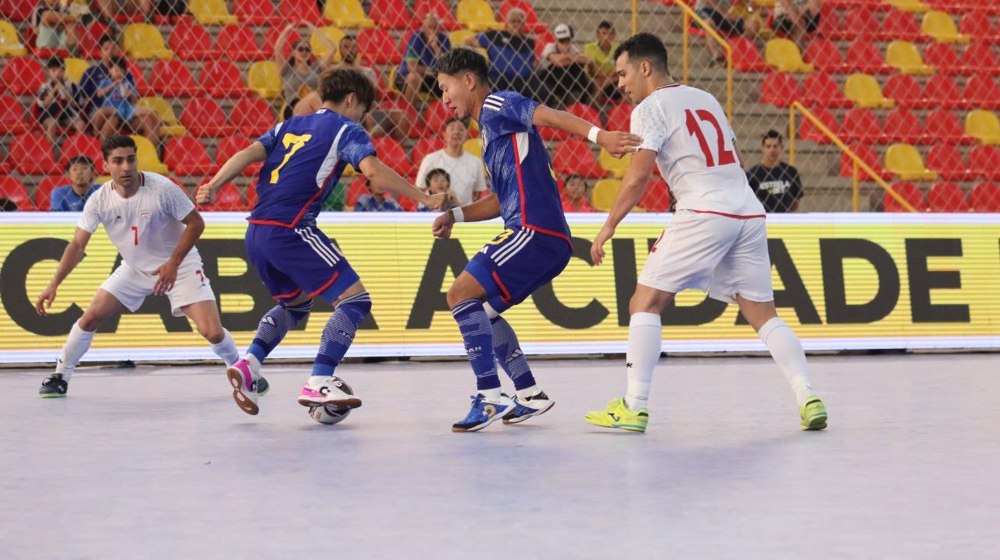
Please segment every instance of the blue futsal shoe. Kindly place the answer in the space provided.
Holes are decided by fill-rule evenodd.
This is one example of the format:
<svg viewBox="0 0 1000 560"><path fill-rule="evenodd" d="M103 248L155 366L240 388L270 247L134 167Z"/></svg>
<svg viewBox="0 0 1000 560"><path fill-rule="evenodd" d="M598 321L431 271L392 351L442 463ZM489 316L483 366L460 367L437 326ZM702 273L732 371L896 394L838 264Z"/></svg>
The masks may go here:
<svg viewBox="0 0 1000 560"><path fill-rule="evenodd" d="M453 432L466 432L477 431L502 418L515 409L515 402L505 394L496 399L489 399L480 393L472 397L472 406L465 419L453 425Z"/></svg>

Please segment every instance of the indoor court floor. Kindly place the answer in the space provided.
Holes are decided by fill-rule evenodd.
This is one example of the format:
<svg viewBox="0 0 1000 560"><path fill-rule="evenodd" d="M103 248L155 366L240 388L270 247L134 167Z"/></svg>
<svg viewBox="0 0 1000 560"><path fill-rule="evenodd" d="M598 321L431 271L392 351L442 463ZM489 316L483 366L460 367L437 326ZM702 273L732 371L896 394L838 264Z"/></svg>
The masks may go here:
<svg viewBox="0 0 1000 560"><path fill-rule="evenodd" d="M582 422L585 411L603 408L624 386L622 359L534 360L533 370L556 405L549 413L514 427L497 423L478 433L452 433L449 426L466 414L475 380L465 362L392 362L343 365L339 371L365 403L339 426L318 425L294 399L308 369L303 364L265 367L272 388L258 417L247 416L235 407L222 369L214 366L144 366L134 369L82 368L72 380L68 399L40 399L35 392L47 370L0 370L0 546L2 559L435 559L504 558L556 560L601 558L686 559L1000 559L1000 371L997 354L825 356L811 358L813 383L830 410L830 428L823 432L800 432L793 394L769 358L665 358L660 361L650 401L651 422L645 435L603 430Z"/></svg>

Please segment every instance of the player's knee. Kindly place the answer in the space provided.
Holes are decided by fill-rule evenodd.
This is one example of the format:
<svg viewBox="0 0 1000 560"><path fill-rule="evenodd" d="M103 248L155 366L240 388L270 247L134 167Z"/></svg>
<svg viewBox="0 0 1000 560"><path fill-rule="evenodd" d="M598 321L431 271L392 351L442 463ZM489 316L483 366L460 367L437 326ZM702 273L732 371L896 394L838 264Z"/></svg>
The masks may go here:
<svg viewBox="0 0 1000 560"><path fill-rule="evenodd" d="M222 341L225 337L225 332L221 325L211 325L209 326L198 326L199 334L211 344L216 344Z"/></svg>
<svg viewBox="0 0 1000 560"><path fill-rule="evenodd" d="M454 308L458 304L465 300L469 299L458 286L453 285L448 291L446 296L446 300L449 308Z"/></svg>
<svg viewBox="0 0 1000 560"><path fill-rule="evenodd" d="M78 320L78 324L81 329L88 332L96 331L100 324L101 319L95 315L86 313Z"/></svg>

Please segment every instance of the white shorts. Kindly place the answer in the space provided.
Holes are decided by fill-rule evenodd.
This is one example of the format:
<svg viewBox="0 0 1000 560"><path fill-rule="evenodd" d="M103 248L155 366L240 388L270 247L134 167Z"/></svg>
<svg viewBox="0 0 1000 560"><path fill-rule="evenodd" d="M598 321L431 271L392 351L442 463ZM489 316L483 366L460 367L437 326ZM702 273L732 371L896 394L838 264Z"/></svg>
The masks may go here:
<svg viewBox="0 0 1000 560"><path fill-rule="evenodd" d="M639 284L675 294L687 289L694 289L706 292L714 299L734 304L736 294L750 301L761 302L774 301L765 220L761 218L741 219L712 214L680 210L651 251L638 280Z"/></svg>
<svg viewBox="0 0 1000 560"><path fill-rule="evenodd" d="M179 268L176 281L172 289L166 293L171 305L172 315L183 316L181 308L191 304L203 301L215 301L215 295L211 288L209 279L204 275L200 259L185 259ZM102 285L101 289L110 293L131 312L135 312L149 295L152 295L158 277L141 272L123 262Z"/></svg>

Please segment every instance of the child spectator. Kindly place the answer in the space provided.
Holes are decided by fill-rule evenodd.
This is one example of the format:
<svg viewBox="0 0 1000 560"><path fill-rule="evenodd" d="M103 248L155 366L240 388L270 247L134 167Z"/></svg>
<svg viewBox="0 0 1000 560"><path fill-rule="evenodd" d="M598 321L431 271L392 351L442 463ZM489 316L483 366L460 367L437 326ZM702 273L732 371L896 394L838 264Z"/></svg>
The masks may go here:
<svg viewBox="0 0 1000 560"><path fill-rule="evenodd" d="M80 133L85 132L85 123L81 117L78 102L80 91L77 85L69 81L65 76L65 67L64 62L61 58L53 56L47 61L46 70L49 79L41 86L36 98L36 109L39 122L45 130L50 142L54 145L58 145L59 136L70 126Z"/></svg>
<svg viewBox="0 0 1000 560"><path fill-rule="evenodd" d="M589 197L589 188L582 176L576 174L572 174L566 177L564 184L564 193L562 199L564 212L593 212L595 211L590 202Z"/></svg>
<svg viewBox="0 0 1000 560"><path fill-rule="evenodd" d="M369 193L360 195L355 204L354 211L359 212L398 212L402 211L401 206L394 199L379 188L371 185L370 181L365 180L365 185Z"/></svg>
<svg viewBox="0 0 1000 560"><path fill-rule="evenodd" d="M458 205L457 199L454 192L450 190L450 176L444 169L436 168L428 172L425 179L425 186L428 193L432 195L437 194L445 194L448 206L454 206ZM420 204L419 211L433 211L435 210Z"/></svg>
<svg viewBox="0 0 1000 560"><path fill-rule="evenodd" d="M125 61L118 57L111 63L107 77L98 84L98 94L103 97L103 107L114 109L116 117L121 123L131 125L136 114L136 110L133 104L138 98L138 92L134 84L126 78L127 69ZM117 123L110 118L101 133L104 138L117 133Z"/></svg>
<svg viewBox="0 0 1000 560"><path fill-rule="evenodd" d="M67 171L72 184L60 186L53 190L50 195L50 211L57 212L62 211L81 212L91 194L99 189L101 185L93 184L95 175L94 164L88 156L79 155L70 159L67 165Z"/></svg>

